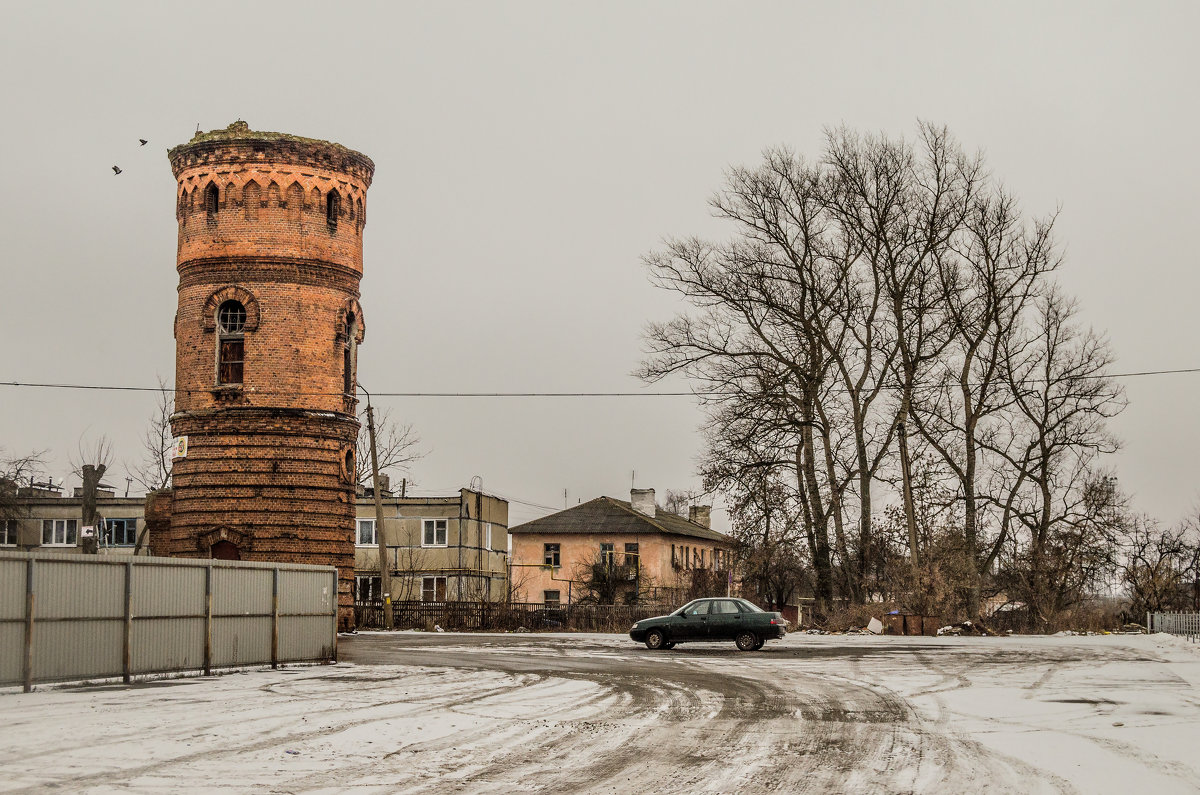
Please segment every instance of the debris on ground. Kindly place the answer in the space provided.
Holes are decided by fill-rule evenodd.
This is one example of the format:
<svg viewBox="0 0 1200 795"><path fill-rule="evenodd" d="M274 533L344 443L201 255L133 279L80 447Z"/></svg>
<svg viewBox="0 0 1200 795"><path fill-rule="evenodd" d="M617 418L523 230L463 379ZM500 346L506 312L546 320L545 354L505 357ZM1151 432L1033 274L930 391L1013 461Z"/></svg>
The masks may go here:
<svg viewBox="0 0 1200 795"><path fill-rule="evenodd" d="M437 632L444 632L445 630L437 624L435 624L434 627L434 631Z"/></svg>
<svg viewBox="0 0 1200 795"><path fill-rule="evenodd" d="M872 617L868 623L867 630L872 634L877 635L883 633L883 624L879 619Z"/></svg>

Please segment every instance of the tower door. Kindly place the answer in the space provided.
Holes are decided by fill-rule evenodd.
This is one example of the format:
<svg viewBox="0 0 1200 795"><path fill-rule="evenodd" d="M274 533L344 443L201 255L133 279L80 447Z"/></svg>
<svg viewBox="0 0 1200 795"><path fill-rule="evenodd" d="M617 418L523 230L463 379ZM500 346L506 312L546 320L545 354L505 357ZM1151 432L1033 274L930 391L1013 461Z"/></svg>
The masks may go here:
<svg viewBox="0 0 1200 795"><path fill-rule="evenodd" d="M228 541L222 540L212 545L210 552L211 558L222 560L240 560L240 551L237 546Z"/></svg>

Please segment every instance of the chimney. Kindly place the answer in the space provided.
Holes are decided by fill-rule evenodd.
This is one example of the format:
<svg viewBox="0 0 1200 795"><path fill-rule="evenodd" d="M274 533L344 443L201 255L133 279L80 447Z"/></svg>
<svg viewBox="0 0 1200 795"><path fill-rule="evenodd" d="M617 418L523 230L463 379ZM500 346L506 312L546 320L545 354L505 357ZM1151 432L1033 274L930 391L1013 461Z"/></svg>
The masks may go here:
<svg viewBox="0 0 1200 795"><path fill-rule="evenodd" d="M656 515L655 489L631 489L630 496L631 507L636 511L652 518Z"/></svg>
<svg viewBox="0 0 1200 795"><path fill-rule="evenodd" d="M689 521L705 528L710 528L711 524L711 506L700 506L694 505L689 507Z"/></svg>

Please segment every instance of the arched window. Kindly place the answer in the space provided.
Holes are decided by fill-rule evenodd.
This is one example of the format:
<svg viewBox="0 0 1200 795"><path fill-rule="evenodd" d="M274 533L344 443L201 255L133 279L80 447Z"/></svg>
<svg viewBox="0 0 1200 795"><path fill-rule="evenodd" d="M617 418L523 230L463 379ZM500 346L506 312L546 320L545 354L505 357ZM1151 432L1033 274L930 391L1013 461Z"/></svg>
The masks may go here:
<svg viewBox="0 0 1200 795"><path fill-rule="evenodd" d="M326 206L327 224L331 232L337 230L338 218L340 211L340 194L334 189L329 192L327 196Z"/></svg>
<svg viewBox="0 0 1200 795"><path fill-rule="evenodd" d="M209 183L205 190L205 206L207 219L210 224L215 224L219 200L219 192L217 187L214 183Z"/></svg>
<svg viewBox="0 0 1200 795"><path fill-rule="evenodd" d="M354 370L356 354L356 339L358 328L356 316L352 313L348 313L346 324L346 339L344 347L343 373L344 377L344 394L352 397L356 391L355 387Z"/></svg>
<svg viewBox="0 0 1200 795"><path fill-rule="evenodd" d="M244 373L244 333L247 314L243 304L235 300L227 300L220 305L217 311L218 344L217 349L217 383L235 385L243 383Z"/></svg>

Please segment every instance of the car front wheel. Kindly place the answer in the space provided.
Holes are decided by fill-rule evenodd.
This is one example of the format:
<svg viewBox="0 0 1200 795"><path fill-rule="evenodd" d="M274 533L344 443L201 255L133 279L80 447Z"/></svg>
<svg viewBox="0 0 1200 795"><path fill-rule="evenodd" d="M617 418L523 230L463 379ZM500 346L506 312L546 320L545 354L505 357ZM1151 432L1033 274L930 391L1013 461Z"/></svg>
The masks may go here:
<svg viewBox="0 0 1200 795"><path fill-rule="evenodd" d="M648 649L654 650L663 649L666 643L664 634L661 630L655 629L648 632L645 639L645 644Z"/></svg>
<svg viewBox="0 0 1200 795"><path fill-rule="evenodd" d="M757 636L752 632L748 631L744 631L737 635L735 641L737 648L742 651L750 651L757 649L758 640ZM649 639L646 643L649 644Z"/></svg>

